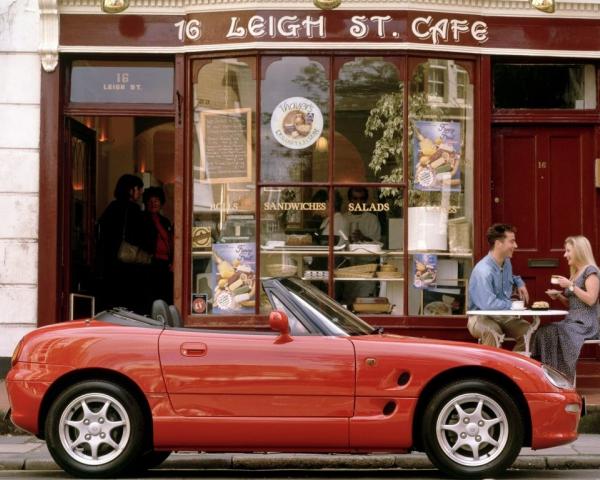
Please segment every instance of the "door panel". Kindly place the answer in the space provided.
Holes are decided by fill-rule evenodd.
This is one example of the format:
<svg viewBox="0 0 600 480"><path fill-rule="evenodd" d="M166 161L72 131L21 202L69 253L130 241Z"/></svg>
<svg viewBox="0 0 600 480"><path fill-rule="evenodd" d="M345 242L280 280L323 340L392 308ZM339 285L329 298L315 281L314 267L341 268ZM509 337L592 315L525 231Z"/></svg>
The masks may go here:
<svg viewBox="0 0 600 480"><path fill-rule="evenodd" d="M544 291L551 287L549 280L551 274L568 274L568 267L563 257L563 246L565 238L570 235L585 234L593 243L594 219L594 204L592 130L585 127L547 127L525 126L496 128L493 135L492 196L492 221L516 225L518 248L512 260L515 273L522 276L526 282L532 300L549 300ZM549 266L539 266L540 262ZM558 266L551 266L552 261Z"/></svg>
<svg viewBox="0 0 600 480"><path fill-rule="evenodd" d="M160 338L160 352L164 378L173 407L180 415L192 416L291 417L337 417L344 419L353 416L355 379L354 349L350 341L344 338L313 336L295 336L292 341L285 343L276 343L276 335L192 332L188 330L184 333L180 331L165 331ZM182 345L203 344L205 348L202 355L187 355L188 350Z"/></svg>
<svg viewBox="0 0 600 480"><path fill-rule="evenodd" d="M60 320L87 318L93 315L94 303L93 291L94 235L96 184L95 167L96 155L95 151L96 141L95 132L73 119L67 117L65 127L65 155L62 174L63 179L61 197L63 221L61 234L62 262L61 267Z"/></svg>

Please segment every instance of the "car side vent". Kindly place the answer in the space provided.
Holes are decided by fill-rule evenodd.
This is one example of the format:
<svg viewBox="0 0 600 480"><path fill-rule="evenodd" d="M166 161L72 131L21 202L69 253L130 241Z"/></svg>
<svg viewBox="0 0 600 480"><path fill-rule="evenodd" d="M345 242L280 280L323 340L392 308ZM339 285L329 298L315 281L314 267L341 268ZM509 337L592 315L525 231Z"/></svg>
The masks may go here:
<svg viewBox="0 0 600 480"><path fill-rule="evenodd" d="M409 382L410 378L410 373L406 372L404 372L398 377L398 381L397 382L399 386L403 386L407 384Z"/></svg>
<svg viewBox="0 0 600 480"><path fill-rule="evenodd" d="M388 401L390 402L387 402L383 409L383 414L386 416L392 415L396 409L396 402L392 401Z"/></svg>

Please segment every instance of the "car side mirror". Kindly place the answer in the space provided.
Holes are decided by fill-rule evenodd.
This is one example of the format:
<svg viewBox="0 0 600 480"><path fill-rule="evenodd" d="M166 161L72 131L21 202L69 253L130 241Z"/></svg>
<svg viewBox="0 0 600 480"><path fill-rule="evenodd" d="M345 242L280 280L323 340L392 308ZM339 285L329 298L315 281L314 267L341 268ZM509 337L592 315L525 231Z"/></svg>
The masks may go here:
<svg viewBox="0 0 600 480"><path fill-rule="evenodd" d="M279 333L280 335L275 343L285 343L291 341L291 337L289 334L289 323L287 315L285 312L277 310L274 311L269 314L269 324L271 329Z"/></svg>

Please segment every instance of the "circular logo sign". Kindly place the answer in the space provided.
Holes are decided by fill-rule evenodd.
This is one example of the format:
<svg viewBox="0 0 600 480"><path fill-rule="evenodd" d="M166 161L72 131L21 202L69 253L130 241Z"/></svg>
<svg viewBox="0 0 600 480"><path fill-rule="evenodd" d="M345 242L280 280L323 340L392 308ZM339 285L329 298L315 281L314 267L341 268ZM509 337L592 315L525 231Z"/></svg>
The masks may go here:
<svg viewBox="0 0 600 480"><path fill-rule="evenodd" d="M279 143L291 149L304 149L314 144L320 137L323 130L323 117L321 112L317 105L312 101L302 97L291 97L278 104L273 113L271 120L271 129L273 134Z"/></svg>

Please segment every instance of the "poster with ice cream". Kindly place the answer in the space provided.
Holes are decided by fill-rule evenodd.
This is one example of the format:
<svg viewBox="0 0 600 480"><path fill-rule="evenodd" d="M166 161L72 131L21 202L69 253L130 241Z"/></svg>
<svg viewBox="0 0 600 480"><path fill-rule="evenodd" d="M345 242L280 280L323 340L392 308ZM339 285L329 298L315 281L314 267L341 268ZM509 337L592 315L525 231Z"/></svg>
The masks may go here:
<svg viewBox="0 0 600 480"><path fill-rule="evenodd" d="M214 289L212 314L253 313L255 305L257 282L255 273L256 265L256 243L224 243L222 244L213 244L212 270Z"/></svg>
<svg viewBox="0 0 600 480"><path fill-rule="evenodd" d="M414 185L417 190L426 191L461 191L461 127L459 122L420 121L415 121L413 125L413 142Z"/></svg>

